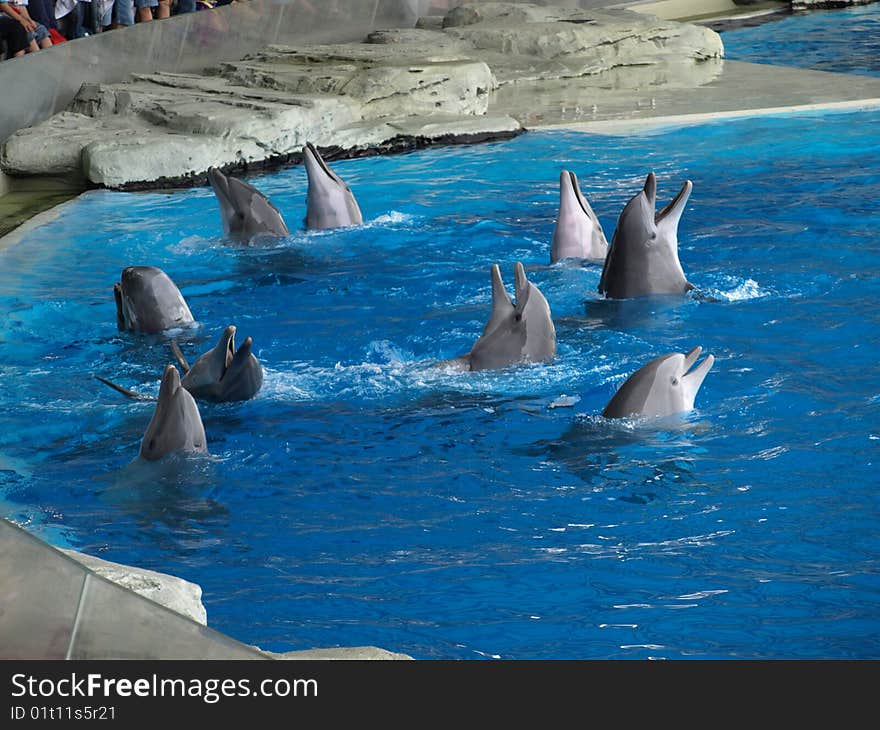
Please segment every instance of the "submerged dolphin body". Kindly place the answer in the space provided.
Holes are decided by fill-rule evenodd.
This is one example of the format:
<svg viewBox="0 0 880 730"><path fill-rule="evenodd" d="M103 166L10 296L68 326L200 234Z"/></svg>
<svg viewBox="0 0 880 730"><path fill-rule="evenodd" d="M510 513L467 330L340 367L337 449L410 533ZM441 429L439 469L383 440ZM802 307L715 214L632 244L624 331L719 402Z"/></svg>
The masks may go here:
<svg viewBox="0 0 880 730"><path fill-rule="evenodd" d="M197 399L217 402L240 401L252 398L260 389L264 376L262 367L252 351L252 338L248 337L236 351L235 344L236 326L229 325L224 331L215 346L203 354L190 367L179 353L178 357L185 372L181 385Z"/></svg>
<svg viewBox="0 0 880 730"><path fill-rule="evenodd" d="M706 376L714 364L714 356L710 354L696 367L692 369L703 349L697 345L686 354L672 353L654 359L632 374L617 391L601 413L605 418L646 417L667 416L692 410L696 396Z"/></svg>
<svg viewBox="0 0 880 730"><path fill-rule="evenodd" d="M352 192L346 183L328 167L313 144L308 141L303 149L303 157L308 179L306 225L307 229L323 229L358 225L363 222L363 216Z"/></svg>
<svg viewBox="0 0 880 730"><path fill-rule="evenodd" d="M224 231L229 236L247 242L259 235L276 236L281 237L289 235L289 231L280 212L263 193L252 186L236 178L227 176L220 169L210 168L207 172L207 176L219 204Z"/></svg>
<svg viewBox="0 0 880 730"><path fill-rule="evenodd" d="M147 333L157 333L170 328L192 324L194 319L188 305L177 287L164 271L152 266L135 266L125 268L122 272L121 281L113 285L117 311L117 324L119 329Z"/></svg>
<svg viewBox="0 0 880 730"><path fill-rule="evenodd" d="M206 453L207 449L205 432L197 405L191 394L182 386L179 374L175 366L168 364L164 371L156 407L142 440L139 455L149 461L154 461L173 453Z"/></svg>
<svg viewBox="0 0 880 730"><path fill-rule="evenodd" d="M560 191L559 214L555 225L551 245L551 264L569 258L593 260L604 260L607 254L608 246L606 238L597 217L581 192L575 173L563 169L560 175L559 187Z"/></svg>
<svg viewBox="0 0 880 730"><path fill-rule="evenodd" d="M679 260L677 231L679 222L692 189L692 181L686 181L678 194L664 209L655 214L656 198L656 178L652 171L647 177L644 188L627 203L620 215L604 265L598 290L608 298L628 298L661 294L674 294L683 293L693 288L687 280Z"/></svg>
<svg viewBox="0 0 880 730"><path fill-rule="evenodd" d="M515 265L515 290L516 304L512 303L503 283L498 265L494 264L491 269L492 287L492 312L480 338L476 342L468 354L446 363L471 371L502 368L521 362L534 363L551 361L556 355L556 335L549 305L537 286L528 280L522 264L518 261Z"/></svg>

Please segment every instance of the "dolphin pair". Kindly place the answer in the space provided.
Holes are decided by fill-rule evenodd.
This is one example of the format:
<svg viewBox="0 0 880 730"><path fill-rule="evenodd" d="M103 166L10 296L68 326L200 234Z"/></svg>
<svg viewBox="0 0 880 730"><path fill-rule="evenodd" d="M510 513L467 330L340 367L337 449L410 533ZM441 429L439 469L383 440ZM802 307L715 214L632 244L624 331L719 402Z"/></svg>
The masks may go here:
<svg viewBox="0 0 880 730"><path fill-rule="evenodd" d="M698 345L685 354L672 353L653 359L630 376L619 388L603 410L602 415L607 418L644 417L662 417L693 410L696 396L706 376L713 366L715 358L710 354L698 365L694 367L703 349Z"/></svg>
<svg viewBox="0 0 880 730"><path fill-rule="evenodd" d="M259 236L283 237L289 235L289 230L280 212L265 195L254 187L236 178L227 176L216 167L207 170L207 177L218 201L225 234L247 244ZM307 229L326 229L362 224L363 216L350 188L325 162L312 142L307 142L302 152L308 180L305 224Z"/></svg>
<svg viewBox="0 0 880 730"><path fill-rule="evenodd" d="M501 368L521 362L532 363L551 361L556 355L556 335L549 305L538 287L527 279L522 263L516 262L515 267L515 305L511 300L504 286L498 265L494 263L491 268L492 292L492 312L481 336L467 354L442 364L472 371Z"/></svg>
<svg viewBox="0 0 880 730"><path fill-rule="evenodd" d="M149 266L134 266L123 269L121 276L121 280L114 285L114 296L116 304L118 329L147 333L157 333L170 328L186 326L194 323L194 319L188 306L178 288L166 273L157 267Z"/></svg>

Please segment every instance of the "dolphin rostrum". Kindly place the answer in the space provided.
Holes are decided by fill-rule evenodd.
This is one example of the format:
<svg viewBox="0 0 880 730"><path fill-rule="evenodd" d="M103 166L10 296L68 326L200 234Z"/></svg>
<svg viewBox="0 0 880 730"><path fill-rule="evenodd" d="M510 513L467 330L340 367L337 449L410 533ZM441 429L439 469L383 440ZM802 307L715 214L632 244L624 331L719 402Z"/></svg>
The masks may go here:
<svg viewBox="0 0 880 730"><path fill-rule="evenodd" d="M715 357L710 353L697 367L692 369L703 349L697 345L686 354L672 353L655 358L631 375L620 387L603 410L602 415L607 418L667 416L692 410L696 396L706 376L714 364Z"/></svg>
<svg viewBox="0 0 880 730"><path fill-rule="evenodd" d="M174 365L168 364L164 370L157 403L153 415L142 440L139 455L148 461L154 461L172 453L207 453L206 438L204 428L196 402L187 390L182 387L179 373Z"/></svg>
<svg viewBox="0 0 880 730"><path fill-rule="evenodd" d="M247 242L259 235L284 237L290 234L280 212L263 193L241 180L226 175L218 169L213 167L207 170L208 179L219 204L225 235Z"/></svg>
<svg viewBox="0 0 880 730"><path fill-rule="evenodd" d="M170 328L192 324L194 319L188 306L178 288L165 272L153 266L132 266L122 270L121 281L114 284L114 294L117 312L117 324L119 329L148 333L157 333Z"/></svg>
<svg viewBox="0 0 880 730"><path fill-rule="evenodd" d="M656 198L656 178L652 171L647 177L644 188L628 202L620 214L600 279L598 290L608 298L628 298L660 294L672 294L683 293L693 288L687 280L679 260L677 231L679 222L692 189L691 181L686 181L678 194L665 208L655 214Z"/></svg>
<svg viewBox="0 0 880 730"><path fill-rule="evenodd" d="M515 265L515 305L511 300L504 286L498 265L493 263L491 270L492 288L492 312L480 338L476 342L469 353L453 360L441 363L472 371L501 368L521 362L534 363L552 361L556 353L556 335L549 305L537 286L528 280L522 264L518 261Z"/></svg>
<svg viewBox="0 0 880 730"><path fill-rule="evenodd" d="M597 217L580 190L577 178L574 172L563 170L560 175L559 189L560 193L559 211L553 234L551 245L551 263L570 258L604 261L608 248L607 240Z"/></svg>
<svg viewBox="0 0 880 730"><path fill-rule="evenodd" d="M303 149L303 157L308 179L306 225L307 229L323 229L358 225L363 222L363 216L352 192L346 183L328 167L313 144L308 141Z"/></svg>
<svg viewBox="0 0 880 730"><path fill-rule="evenodd" d="M252 351L252 338L248 336L236 351L235 345L236 326L227 326L215 346L200 356L190 368L175 342L171 342L177 357L185 374L181 382L182 386L197 399L218 402L238 401L252 398L259 390L263 381L263 369Z"/></svg>

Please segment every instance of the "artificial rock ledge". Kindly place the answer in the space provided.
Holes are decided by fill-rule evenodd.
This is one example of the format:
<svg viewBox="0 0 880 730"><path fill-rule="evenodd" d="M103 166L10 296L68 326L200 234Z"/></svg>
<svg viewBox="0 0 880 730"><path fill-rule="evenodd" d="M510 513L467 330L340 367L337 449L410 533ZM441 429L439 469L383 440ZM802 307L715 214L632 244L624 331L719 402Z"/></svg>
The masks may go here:
<svg viewBox="0 0 880 730"><path fill-rule="evenodd" d="M201 183L209 166L240 170L298 160L306 140L336 155L352 156L440 143L467 142L511 136L524 130L520 119L491 112L495 91L518 84L569 83L631 73L642 83L646 67L693 66L724 56L720 37L711 29L624 10L581 10L508 3L461 5L440 18L422 18L416 28L375 31L360 43L268 47L241 60L224 63L198 74L136 74L126 83L84 85L68 109L32 129L21 130L8 139L0 156L0 169L12 176L39 175L82 176L89 184L122 189Z"/></svg>

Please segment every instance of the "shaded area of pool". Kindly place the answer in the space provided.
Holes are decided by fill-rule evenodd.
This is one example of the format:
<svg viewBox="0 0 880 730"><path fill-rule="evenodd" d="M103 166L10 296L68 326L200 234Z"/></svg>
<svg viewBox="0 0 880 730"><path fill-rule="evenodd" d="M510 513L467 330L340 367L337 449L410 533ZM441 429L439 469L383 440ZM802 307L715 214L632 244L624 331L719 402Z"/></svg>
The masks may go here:
<svg viewBox="0 0 880 730"><path fill-rule="evenodd" d="M2 254L2 491L5 513L47 539L110 559L176 574L202 585L210 625L241 641L275 651L337 645L375 645L421 658L880 657L876 462L880 440L880 387L876 378L880 285L878 113L745 120L626 138L532 132L509 142L341 162L333 166L354 188L367 223L352 230L304 233L305 174L300 167L252 180L281 208L294 234L272 246L244 249L222 239L217 204L208 188L164 194L89 193ZM202 407L212 457L149 468L131 464L153 406L123 399L90 377L96 372L151 394L170 355L167 339L117 333L111 288L122 267L139 262L161 266L178 282L201 326L178 336L188 357L207 349L229 322L253 339L267 379L255 401ZM690 177L695 187L681 226L681 262L701 294L671 301L604 301L596 294L599 267L547 266L561 168L574 170L610 238L619 211L653 168L661 206ZM470 375L436 370L434 361L463 353L480 333L488 313L490 264L498 262L510 290L515 260L521 260L554 309L560 352L554 364ZM605 421L597 416L623 378L651 357L698 344L719 358L688 417L654 425ZM573 408L549 408L562 394L580 398Z"/></svg>
<svg viewBox="0 0 880 730"><path fill-rule="evenodd" d="M808 68L824 71L873 76L880 76L880 4L875 4L831 11L813 11L805 15L796 15L757 26L722 32L726 58L757 63Z"/></svg>

